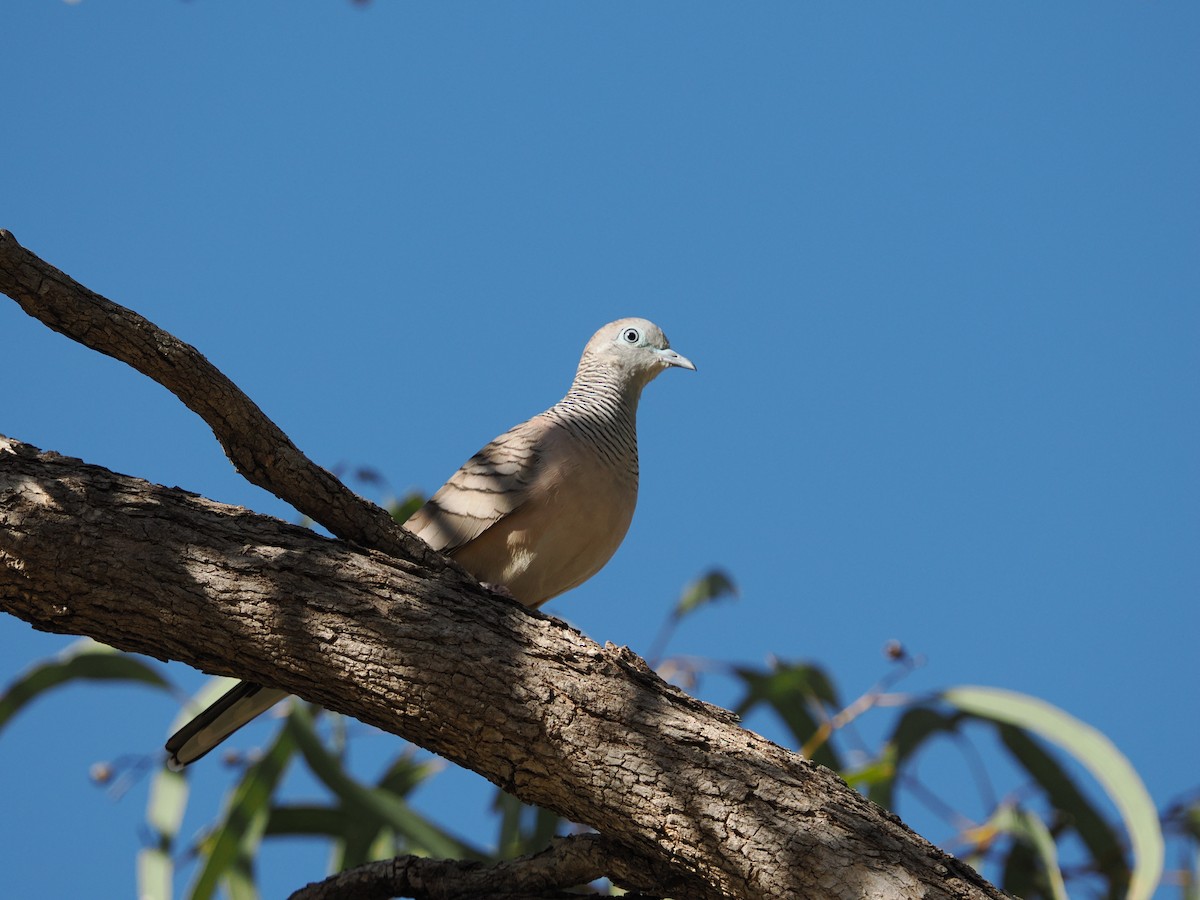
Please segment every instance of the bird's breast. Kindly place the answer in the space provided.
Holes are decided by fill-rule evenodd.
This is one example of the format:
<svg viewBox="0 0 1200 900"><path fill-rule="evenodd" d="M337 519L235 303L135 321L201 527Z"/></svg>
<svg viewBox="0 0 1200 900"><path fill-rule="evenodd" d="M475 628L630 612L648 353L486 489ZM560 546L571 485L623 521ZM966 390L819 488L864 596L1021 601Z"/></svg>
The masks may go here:
<svg viewBox="0 0 1200 900"><path fill-rule="evenodd" d="M637 467L613 467L603 456L551 446L542 455L535 480L522 507L493 526L486 537L489 547L467 547L456 558L471 572L476 549L481 557L503 560L503 571L476 576L503 584L522 603L535 607L591 578L613 555L622 541L631 522L637 499Z"/></svg>

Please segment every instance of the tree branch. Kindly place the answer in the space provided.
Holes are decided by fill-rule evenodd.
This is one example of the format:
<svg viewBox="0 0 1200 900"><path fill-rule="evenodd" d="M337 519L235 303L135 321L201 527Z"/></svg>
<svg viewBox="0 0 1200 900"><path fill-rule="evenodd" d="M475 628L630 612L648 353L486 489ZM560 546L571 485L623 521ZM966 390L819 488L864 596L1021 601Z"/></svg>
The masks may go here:
<svg viewBox="0 0 1200 900"><path fill-rule="evenodd" d="M729 714L691 698L663 682L626 648L600 647L563 623L491 594L452 568L431 572L411 562L356 548L286 523L7 441L0 445L0 608L46 631L87 635L113 646L279 687L408 739L476 771L521 799L593 827L649 871L670 872L675 880L662 891L678 898L999 897L973 871L921 839L831 773L737 726Z"/></svg>
<svg viewBox="0 0 1200 900"><path fill-rule="evenodd" d="M544 898L560 894L561 889L586 884L604 876L611 868L610 856L600 835L586 834L567 838L556 838L546 850L514 860L491 864L474 861L436 860L410 856L366 864L309 885L292 894L290 900L366 900L402 896L420 900L460 900L471 897Z"/></svg>
<svg viewBox="0 0 1200 900"><path fill-rule="evenodd" d="M563 623L489 593L456 566L431 563L383 525L357 543L381 542L394 556L360 548L280 521L4 440L0 442L0 608L46 631L87 635L113 646L280 688L408 739L482 775L519 798L596 829L607 844L614 881L680 898L1001 898L971 869L929 844L831 773L741 728L731 716L662 682L639 658L624 648L600 647ZM193 350L58 273L0 232L0 287L57 330L150 371L220 426L229 454L248 455L248 466L287 492L313 475L297 452L244 436L266 418ZM356 524L360 503L334 499L346 513L317 508L344 489L328 488L306 508L317 521ZM176 378L163 371L190 366L193 376Z"/></svg>
<svg viewBox="0 0 1200 900"><path fill-rule="evenodd" d="M14 299L26 313L60 333L92 349L126 363L168 389L210 426L215 436L238 471L252 483L266 489L345 540L437 567L450 562L398 526L387 512L351 492L333 474L311 462L272 420L194 347L174 337L140 315L97 294L22 247L8 230L0 230L0 290Z"/></svg>

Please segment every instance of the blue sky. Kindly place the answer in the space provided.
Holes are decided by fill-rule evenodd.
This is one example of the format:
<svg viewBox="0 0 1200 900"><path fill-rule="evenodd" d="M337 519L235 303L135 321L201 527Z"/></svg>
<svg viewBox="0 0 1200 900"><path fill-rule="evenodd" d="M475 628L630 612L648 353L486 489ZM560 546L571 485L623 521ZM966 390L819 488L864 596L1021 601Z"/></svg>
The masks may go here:
<svg viewBox="0 0 1200 900"><path fill-rule="evenodd" d="M434 488L490 437L554 402L566 388L583 343L600 324L627 314L653 318L700 371L666 373L644 395L640 425L643 494L625 546L594 580L547 607L595 638L645 650L683 583L713 564L726 568L742 588L742 600L685 622L671 650L741 663L806 658L822 663L851 698L886 671L879 648L895 637L929 660L905 689L980 683L1036 694L1100 728L1127 754L1160 804L1195 784L1200 511L1200 124L1200 6L1180 2L1013 4L423 3L116 3L13 0L4 7L7 136L0 142L0 225L56 266L199 347L322 465L373 465L397 491ZM176 710L163 695L93 686L69 690L32 708L0 737L0 768L9 809L3 895L67 896L85 876L96 897L130 894L145 787L115 803L86 782L90 762L157 750ZM55 334L0 302L0 350L7 366L0 433L124 472L291 519L288 508L238 477L203 424L156 384ZM68 643L0 617L1 680ZM471 797L455 824L470 833L482 807L467 778L447 775L430 805ZM192 828L216 810L226 776L214 765L196 774ZM321 874L325 859L311 852L267 883L280 890ZM737 689L710 676L702 696L731 704ZM378 735L363 740L381 758L400 743ZM189 691L201 677L174 665L169 673ZM910 821L936 839L938 828L913 807ZM76 866L53 866L68 845ZM750 725L783 739L767 718Z"/></svg>

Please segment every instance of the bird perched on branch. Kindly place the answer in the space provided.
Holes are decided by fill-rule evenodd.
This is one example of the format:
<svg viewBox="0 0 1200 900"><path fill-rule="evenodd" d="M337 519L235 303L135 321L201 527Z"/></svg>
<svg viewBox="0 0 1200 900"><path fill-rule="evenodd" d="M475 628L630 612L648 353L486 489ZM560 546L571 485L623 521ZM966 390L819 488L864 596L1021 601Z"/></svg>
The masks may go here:
<svg viewBox="0 0 1200 900"><path fill-rule="evenodd" d="M456 561L479 580L505 592L526 606L536 607L589 579L612 557L627 531L636 505L638 482L636 412L643 387L671 366L695 370L691 362L673 350L659 327L644 319L626 317L602 327L587 343L568 393L551 408L499 436L468 460L403 526ZM234 687L168 740L169 766L179 769L203 756L237 729L287 696L286 692L244 682Z"/></svg>

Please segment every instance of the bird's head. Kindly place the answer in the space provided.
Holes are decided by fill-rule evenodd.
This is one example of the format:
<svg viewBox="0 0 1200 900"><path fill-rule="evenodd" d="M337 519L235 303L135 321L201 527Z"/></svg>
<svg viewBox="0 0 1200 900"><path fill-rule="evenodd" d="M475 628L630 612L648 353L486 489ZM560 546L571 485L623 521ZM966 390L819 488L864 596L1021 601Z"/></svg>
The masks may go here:
<svg viewBox="0 0 1200 900"><path fill-rule="evenodd" d="M639 318L623 318L608 324L595 333L586 346L580 365L581 371L595 365L610 371L640 388L667 368L676 367L695 370L695 364L672 349L663 331L652 322Z"/></svg>

